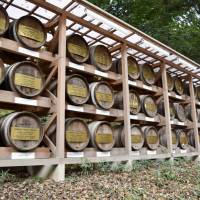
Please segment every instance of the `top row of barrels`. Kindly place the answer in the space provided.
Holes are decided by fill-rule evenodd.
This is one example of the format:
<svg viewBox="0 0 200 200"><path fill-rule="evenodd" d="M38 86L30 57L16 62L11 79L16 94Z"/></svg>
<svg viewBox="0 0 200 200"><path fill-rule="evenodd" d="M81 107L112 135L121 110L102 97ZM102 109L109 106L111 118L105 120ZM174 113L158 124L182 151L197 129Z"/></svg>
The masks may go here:
<svg viewBox="0 0 200 200"><path fill-rule="evenodd" d="M1 6L0 9L0 36L7 37L15 40L30 49L36 50L44 46L48 49L53 46L56 48L52 48L53 53L57 53L58 49L58 44L54 45L51 45L51 41L47 43L47 31L41 21L33 16L27 15L15 20L10 23L9 20L10 20L6 9ZM113 71L117 73L122 74L122 68L121 59L117 59L113 61L112 56L108 48L103 45L97 45L89 47L88 43L86 41L81 35L74 34L67 37L66 42L66 56L72 61L76 63L89 63L93 65L98 69L102 71ZM153 85L157 84L159 73L157 75L154 71L152 66L146 63L140 66L135 58L131 56L128 56L128 72L130 80L137 80L140 78L145 84L149 85ZM182 80L177 77L173 78L169 74L167 75L168 83L168 87L169 91L175 91L179 95L186 94L190 95L188 91L184 92L184 88L189 88L183 84ZM199 99L200 99L200 92L196 92ZM159 86L162 86L162 82L158 83Z"/></svg>

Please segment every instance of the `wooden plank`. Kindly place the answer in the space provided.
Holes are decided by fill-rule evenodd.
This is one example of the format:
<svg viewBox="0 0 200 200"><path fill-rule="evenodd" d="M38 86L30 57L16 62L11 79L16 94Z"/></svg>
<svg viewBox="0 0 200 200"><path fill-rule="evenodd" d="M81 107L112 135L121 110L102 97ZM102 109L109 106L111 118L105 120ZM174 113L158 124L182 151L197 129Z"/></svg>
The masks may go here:
<svg viewBox="0 0 200 200"><path fill-rule="evenodd" d="M125 147L127 151L127 154L130 155L132 150L131 143L131 132L130 115L130 109L129 96L129 92L128 75L128 69L127 52L127 48L126 44L123 44L121 49L121 53L122 71L123 89L123 99L124 117L124 124L125 142Z"/></svg>
<svg viewBox="0 0 200 200"><path fill-rule="evenodd" d="M6 51L14 53L28 57L29 56L36 58L39 58L46 61L53 62L55 59L51 53L47 51L42 50L38 51L34 51L27 49L23 47L18 43L15 41L8 39L4 38L0 38L0 49Z"/></svg>
<svg viewBox="0 0 200 200"><path fill-rule="evenodd" d="M163 91L164 99L165 115L165 125L166 129L167 145L169 153L172 154L173 149L172 144L172 136L171 129L170 112L170 108L169 99L168 90L167 77L166 66L164 62L162 65L163 66L161 70L162 70L162 79Z"/></svg>
<svg viewBox="0 0 200 200"><path fill-rule="evenodd" d="M194 131L195 141L195 145L196 149L200 155L200 145L199 140L200 142L199 138L198 127L198 122L196 108L196 100L194 90L192 79L192 77L190 77L189 87L191 100L191 108L193 124Z"/></svg>
<svg viewBox="0 0 200 200"><path fill-rule="evenodd" d="M0 91L0 102L3 103L7 103L19 105L23 105L37 107L46 108L50 108L51 106L51 102L50 98L44 97L39 97L41 96L32 99L28 99L20 97L17 93L11 91L1 90Z"/></svg>

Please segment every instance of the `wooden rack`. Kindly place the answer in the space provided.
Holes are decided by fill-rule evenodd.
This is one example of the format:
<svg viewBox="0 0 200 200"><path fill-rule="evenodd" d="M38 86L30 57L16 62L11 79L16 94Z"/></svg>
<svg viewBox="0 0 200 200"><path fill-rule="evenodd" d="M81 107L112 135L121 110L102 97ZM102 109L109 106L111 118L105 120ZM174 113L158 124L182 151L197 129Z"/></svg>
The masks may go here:
<svg viewBox="0 0 200 200"><path fill-rule="evenodd" d="M86 157L90 162L115 161L127 161L147 159L172 159L176 157L193 156L198 159L200 152L199 137L198 130L200 126L197 119L196 112L196 108L200 103L196 100L194 92L193 83L197 86L200 84L200 74L198 70L200 65L180 54L163 44L105 12L84 0L79 0L63 1L52 4L43 0L29 0L25 2L30 4L31 9L27 9L20 4L16 4L13 0L6 1L0 0L7 10L10 6L40 18L49 30L57 26L59 31L58 36L58 41L59 47L58 54L54 55L46 50L34 51L25 48L16 42L5 38L0 38L0 50L25 57L37 58L44 61L51 70L47 78L47 84L57 72L57 97L46 91L47 95L44 97L38 97L35 99L27 99L19 97L16 93L8 91L0 90L0 105L5 108L5 104L15 106L18 110L23 109L41 113L51 113L50 119L44 128L46 133L52 123L56 121L56 144L54 145L47 134L45 136L44 141L50 151L43 149L36 152L28 153L22 153L13 159L12 155L13 149L9 150L10 154L2 159L1 154L5 150L0 148L0 167L27 166L43 166L39 173L42 177L50 173L46 173L52 170L51 177L58 181L64 180L65 176L65 164L80 164ZM125 148L115 148L110 152L100 152L92 148L87 148L82 152L65 152L65 113L72 115L91 117L95 119L124 122L125 132ZM71 70L87 76L88 75L97 76L110 82L115 85L121 84L123 89L123 94L124 110L112 109L106 111L98 109L92 105L77 106L66 104L65 97L65 77L67 70ZM70 61L66 57L66 33L77 33L85 37L90 45L98 43L104 44L108 47L114 58L121 57L123 66L121 75L111 72L102 72L98 70L93 66L89 64L76 64ZM155 151L150 151L143 147L140 151L132 151L131 144L131 122L137 123L142 122L148 124L155 124L159 126L165 126L167 133L167 148L161 146ZM158 115L154 118L150 118L141 113L137 115L130 115L129 100L129 88L138 88L142 90L147 94L152 93L159 96L164 95L165 118ZM149 86L140 81L132 81L128 79L127 55L134 56L141 64L146 62L150 63L156 68L160 68L162 78L163 88L156 86ZM195 148L185 150L177 149L175 152L172 147L171 127L175 125L195 130ZM170 121L170 114L169 99L172 98L178 101L191 103L193 122L182 123L174 120ZM173 92L168 92L167 79L167 72L189 81L190 87L190 96L178 95ZM79 16L77 9L82 13L84 9L88 11ZM150 43L157 47L156 49L146 45ZM89 17L89 12L94 13L94 18ZM44 9L44 13L36 11ZM118 34L119 30L122 30L123 34ZM98 17L95 23L95 15ZM139 37L138 42L134 39ZM104 23L107 19L108 24Z"/></svg>

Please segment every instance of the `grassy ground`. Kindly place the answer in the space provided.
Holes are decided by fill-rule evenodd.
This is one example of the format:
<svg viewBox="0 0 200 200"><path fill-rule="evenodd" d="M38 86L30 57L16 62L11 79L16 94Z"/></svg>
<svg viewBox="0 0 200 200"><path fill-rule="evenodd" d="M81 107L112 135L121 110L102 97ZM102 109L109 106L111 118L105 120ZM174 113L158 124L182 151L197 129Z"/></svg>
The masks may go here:
<svg viewBox="0 0 200 200"><path fill-rule="evenodd" d="M173 200L193 200L200 199L200 166L193 162L189 161L177 160L172 167L167 161L160 162L156 161L148 161L134 162L131 170L130 165L122 164L102 163L94 165L84 160L81 166L68 166L65 181L60 183L56 183L51 180L47 180L43 181L37 177L21 178L8 172L2 171L0 174L0 199L11 200L33 200L37 199L44 200L50 200L54 199L56 200L67 199L72 200L83 199L81 200L89 199L93 200L97 199L101 200L105 199L122 200L166 200L164 199Z"/></svg>

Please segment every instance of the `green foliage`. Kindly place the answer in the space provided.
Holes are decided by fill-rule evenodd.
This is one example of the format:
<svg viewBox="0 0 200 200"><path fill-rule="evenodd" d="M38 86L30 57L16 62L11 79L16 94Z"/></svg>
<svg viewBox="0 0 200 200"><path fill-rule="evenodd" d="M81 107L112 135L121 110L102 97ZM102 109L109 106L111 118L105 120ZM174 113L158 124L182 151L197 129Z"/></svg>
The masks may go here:
<svg viewBox="0 0 200 200"><path fill-rule="evenodd" d="M3 183L7 182L11 180L14 181L15 180L15 176L9 173L9 170L3 171L4 170L0 171L0 184L5 184Z"/></svg>
<svg viewBox="0 0 200 200"><path fill-rule="evenodd" d="M94 166L88 159L84 158L83 158L80 166L82 171L82 174L87 175L92 171L94 170Z"/></svg>
<svg viewBox="0 0 200 200"><path fill-rule="evenodd" d="M121 0L90 0L91 2L104 9L110 13L120 18L126 22L132 25L169 46L200 63L200 58L199 54L200 48L199 41L200 43L200 0L125 0L127 1Z"/></svg>

